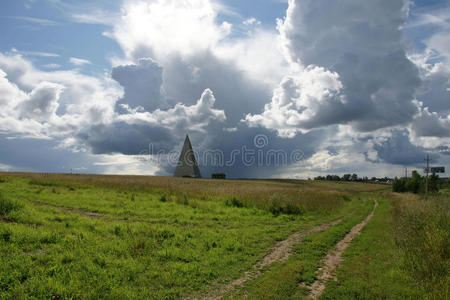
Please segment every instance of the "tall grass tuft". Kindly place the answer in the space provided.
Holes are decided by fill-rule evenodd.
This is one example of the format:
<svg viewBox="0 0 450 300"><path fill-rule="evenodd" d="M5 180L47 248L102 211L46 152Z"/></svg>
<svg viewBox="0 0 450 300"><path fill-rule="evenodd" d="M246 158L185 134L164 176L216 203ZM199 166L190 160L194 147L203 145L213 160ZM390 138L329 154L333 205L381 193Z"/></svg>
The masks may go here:
<svg viewBox="0 0 450 300"><path fill-rule="evenodd" d="M448 196L437 195L425 201L418 197L410 194L397 198L393 201L394 205L394 219L397 224L396 237L396 242L400 250L403 257L403 265L420 285L422 285L432 298L443 299L449 294L450 256L450 202Z"/></svg>
<svg viewBox="0 0 450 300"><path fill-rule="evenodd" d="M21 208L21 205L15 201L10 200L5 198L0 194L0 216L5 216L12 211L17 210Z"/></svg>

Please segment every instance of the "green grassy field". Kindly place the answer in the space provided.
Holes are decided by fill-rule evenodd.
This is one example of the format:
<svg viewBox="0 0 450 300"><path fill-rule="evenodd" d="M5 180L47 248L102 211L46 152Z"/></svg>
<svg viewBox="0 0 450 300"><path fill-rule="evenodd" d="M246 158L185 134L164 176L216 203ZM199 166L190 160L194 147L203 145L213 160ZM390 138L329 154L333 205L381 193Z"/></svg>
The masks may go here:
<svg viewBox="0 0 450 300"><path fill-rule="evenodd" d="M407 223L404 202L410 200L392 196L390 186L371 184L281 180L198 180L156 177L1 173L0 179L0 299L72 299L171 299L200 297L210 295L233 280L240 277L266 255L273 245L293 234L339 219L340 223L326 230L309 235L299 244L294 246L292 256L284 262L276 262L265 268L260 276L226 295L230 298L273 299L302 298L307 292L301 285L313 282L324 255L356 224L362 221L373 208L373 198L379 199L380 205L373 219L345 253L343 265L338 270L339 283L330 283L322 297L326 299L353 299L352 295L360 295L359 299L369 299L371 295L383 297L392 292L407 297L435 295L429 292L432 287L417 283L421 280L404 262L409 244L401 245L402 234L394 232L398 222ZM441 272L432 285L434 289L442 290L449 273ZM448 244L442 240L436 250L448 265ZM379 289L391 279L396 280L384 294ZM441 240L449 233L445 223L439 232ZM361 274L375 281L366 282ZM448 213L439 222L448 221ZM448 196L444 195L441 201L448 202Z"/></svg>

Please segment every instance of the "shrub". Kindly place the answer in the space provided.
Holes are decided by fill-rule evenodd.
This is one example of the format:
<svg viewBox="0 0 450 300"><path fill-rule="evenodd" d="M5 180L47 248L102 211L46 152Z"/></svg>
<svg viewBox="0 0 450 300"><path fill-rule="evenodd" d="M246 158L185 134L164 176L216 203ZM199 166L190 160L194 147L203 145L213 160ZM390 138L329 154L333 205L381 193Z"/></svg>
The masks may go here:
<svg viewBox="0 0 450 300"><path fill-rule="evenodd" d="M271 204L269 208L269 211L276 216L281 214L292 215L298 215L302 214L302 209L291 200L287 199L273 199Z"/></svg>
<svg viewBox="0 0 450 300"><path fill-rule="evenodd" d="M343 195L342 197L344 201L350 202L351 200L351 198L347 195Z"/></svg>
<svg viewBox="0 0 450 300"><path fill-rule="evenodd" d="M239 208L244 207L244 203L240 200L235 197L230 198L232 199L227 199L226 201L226 205L232 207L237 207Z"/></svg>
<svg viewBox="0 0 450 300"><path fill-rule="evenodd" d="M292 215L300 215L302 212L301 208L298 206L297 206L291 202L288 202L285 207L284 212L285 214Z"/></svg>
<svg viewBox="0 0 450 300"><path fill-rule="evenodd" d="M416 194L425 192L426 186L426 181L425 177L420 176L420 175L415 169L412 173L411 178L399 178L401 179L396 178L393 183L393 192L411 192ZM431 174L428 179L428 191L432 193L437 193L440 188L441 182L438 175Z"/></svg>
<svg viewBox="0 0 450 300"><path fill-rule="evenodd" d="M429 185L428 187L430 192L434 192L435 193L439 191L441 183L441 180L440 180L438 175L434 174L431 174L429 177Z"/></svg>
<svg viewBox="0 0 450 300"><path fill-rule="evenodd" d="M189 205L189 199L188 195L184 194L183 197L183 204L185 205Z"/></svg>
<svg viewBox="0 0 450 300"><path fill-rule="evenodd" d="M398 193L406 192L406 185L407 181L406 178L399 178L401 179L396 178L395 179L392 186L393 190L393 192L400 192Z"/></svg>
<svg viewBox="0 0 450 300"><path fill-rule="evenodd" d="M9 242L11 238L12 232L8 230L6 230L1 233L0 234L1 239L6 242Z"/></svg>
<svg viewBox="0 0 450 300"><path fill-rule="evenodd" d="M270 212L275 215L278 215L282 213L282 208L279 202L275 199L273 199L269 209Z"/></svg>
<svg viewBox="0 0 450 300"><path fill-rule="evenodd" d="M121 232L121 228L119 226L115 226L114 230L114 234L117 236L119 236Z"/></svg>

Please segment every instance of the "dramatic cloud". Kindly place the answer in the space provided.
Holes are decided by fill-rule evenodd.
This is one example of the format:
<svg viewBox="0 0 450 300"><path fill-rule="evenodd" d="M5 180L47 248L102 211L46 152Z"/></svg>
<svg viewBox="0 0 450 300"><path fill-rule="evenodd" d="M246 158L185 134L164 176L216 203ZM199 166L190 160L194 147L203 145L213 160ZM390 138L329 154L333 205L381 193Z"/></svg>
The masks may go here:
<svg viewBox="0 0 450 300"><path fill-rule="evenodd" d="M412 129L416 135L423 137L450 137L450 115L447 116L447 118L440 118L438 114L430 112L428 108L424 108L421 112L419 116L417 116L412 124Z"/></svg>
<svg viewBox="0 0 450 300"><path fill-rule="evenodd" d="M392 136L380 142L375 144L374 149L377 151L380 158L387 163L403 165L419 165L423 163L423 160L426 156L426 150L425 148L412 145L410 141L407 132L395 131Z"/></svg>
<svg viewBox="0 0 450 300"><path fill-rule="evenodd" d="M158 109L152 112L140 112L131 110L126 114L118 115L112 123L98 125L83 129L79 136L79 138L92 148L94 153L99 154L104 154L117 153L137 155L148 150L149 146L153 147L154 153L164 149L168 153L183 137L187 128L192 132L198 131L204 133L204 127L208 125L212 120L220 122L226 119L224 112L220 110L214 109L215 98L211 90L207 89L203 93L195 105L189 106L178 104L173 108L166 111Z"/></svg>
<svg viewBox="0 0 450 300"><path fill-rule="evenodd" d="M305 69L298 74L283 80L281 86L287 99L280 101L278 96L280 89L276 93L262 115L247 116L246 121L251 125L267 126L283 119L285 124L279 123L276 129L280 132L287 131L289 136L298 131L335 124L351 124L357 131L371 131L387 127L408 124L417 112L417 108L413 101L416 88L421 84L417 68L406 56L405 47L400 29L407 17L407 7L403 0L362 2L348 1L331 2L322 0L310 1L298 1L290 0L285 21L279 21L280 40L285 50L285 54L291 63Z"/></svg>
<svg viewBox="0 0 450 300"><path fill-rule="evenodd" d="M9 151L16 147L37 147L37 158L54 152L58 166L49 170L76 168L94 172L172 174L174 166L169 153L180 149L187 132L198 154L222 152L224 163L212 163L209 156L200 155L199 160L203 175L221 171L232 177L312 177L320 174L357 172L361 175L386 175L401 171L403 165L420 166L426 153L440 153L434 156L436 162L450 162L447 146L450 142L450 82L448 16L437 11L417 16L409 24L409 0L355 1L289 0L285 17L276 24L248 11L242 16L215 0L124 0L120 7L98 7L93 3L74 5L59 1L53 3L62 12L67 11L73 21L103 28L102 33L118 44L124 53L105 53L113 65L110 71L91 71L98 66L94 57L73 53L89 60L43 52L22 52L15 50L0 55L0 145ZM19 159L27 153L7 154L4 149L0 169L23 169L44 170L44 164ZM430 27L434 30L419 30L428 33L411 43L405 35L415 28ZM73 152L73 161L63 159ZM231 164L225 164L238 152ZM249 150L250 158L242 155ZM37 59L45 60L39 65Z"/></svg>
<svg viewBox="0 0 450 300"><path fill-rule="evenodd" d="M12 95L5 95L5 100L1 101L3 117L2 130L20 135L46 137L46 138L67 137L81 127L110 121L114 114L114 104L120 96L121 92L116 83L106 77L100 78L80 74L78 71L60 71L46 72L38 70L27 60L19 55L6 55L0 54L0 68L3 74L1 82Z"/></svg>
<svg viewBox="0 0 450 300"><path fill-rule="evenodd" d="M163 108L165 105L163 97L161 94L162 76L163 70L156 62L151 59L140 59L137 65L133 64L120 66L113 68L112 77L114 79L124 87L125 94L123 98L117 102L117 106L126 105L131 108L136 108L140 107L147 111L152 111L158 108Z"/></svg>
<svg viewBox="0 0 450 300"><path fill-rule="evenodd" d="M19 104L17 108L19 109L21 117L26 118L33 119L42 122L47 122L56 115L56 111L58 107L58 102L60 95L63 90L63 86L47 82L40 82L36 87L29 95L29 99Z"/></svg>
<svg viewBox="0 0 450 300"><path fill-rule="evenodd" d="M59 140L60 146L76 150L87 149L96 154L111 154L118 153L136 156L151 145L155 151L162 149L168 152L182 139L186 131L204 133L207 126L212 122L222 122L226 120L225 112L214 108L216 100L211 89L205 89L195 104L191 105L177 104L163 110L164 95L160 93L162 78L162 69L150 59L141 59L138 65L119 66L113 70L113 77L124 86L124 94L106 77L103 81L72 71L45 72L37 70L26 59L16 55L9 56L1 55L0 60L0 131L14 136L31 137ZM114 108L122 108L119 114Z"/></svg>
<svg viewBox="0 0 450 300"><path fill-rule="evenodd" d="M251 126L260 125L268 129L277 130L280 136L288 137L292 137L303 128L311 129L336 123L336 120L343 114L347 113L345 110L346 99L344 95L340 95L340 91L342 87L338 74L327 71L323 68L310 66L302 73L298 76L288 76L284 78L279 87L275 90L272 98L272 102L266 105L264 113L260 115L246 115L246 122Z"/></svg>
<svg viewBox="0 0 450 300"><path fill-rule="evenodd" d="M217 12L209 0L156 0L154 1L130 1L124 3L122 20L114 28L112 35L120 44L128 57L141 58L144 52L147 57L149 49L153 54L149 56L158 60L167 58L174 54L191 55L200 51L205 51L214 46L228 35L231 29L231 24L223 22L217 26L216 22Z"/></svg>
<svg viewBox="0 0 450 300"><path fill-rule="evenodd" d="M417 94L419 113L415 118L410 127L411 133L411 142L416 145L439 149L441 147L446 147L450 142L450 121L450 46L448 37L450 33L450 20L448 16L450 9L447 3L446 7L442 6L430 11L422 11L418 15L414 15L412 20L406 29L408 35L414 35L414 30L427 33L424 36L420 37L420 41L425 47L423 51L412 51L409 57L418 67L423 84Z"/></svg>

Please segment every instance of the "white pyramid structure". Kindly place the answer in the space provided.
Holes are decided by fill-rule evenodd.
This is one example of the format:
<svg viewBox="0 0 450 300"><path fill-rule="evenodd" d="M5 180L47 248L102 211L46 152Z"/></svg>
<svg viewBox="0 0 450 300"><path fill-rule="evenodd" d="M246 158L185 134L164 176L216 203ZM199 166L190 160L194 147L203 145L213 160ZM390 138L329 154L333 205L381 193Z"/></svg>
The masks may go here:
<svg viewBox="0 0 450 300"><path fill-rule="evenodd" d="M201 174L194 154L191 143L188 136L187 134L179 159L175 172L174 177L184 177L197 178L201 178Z"/></svg>

